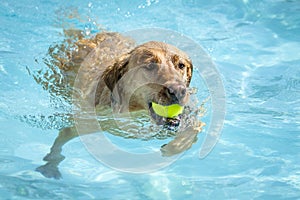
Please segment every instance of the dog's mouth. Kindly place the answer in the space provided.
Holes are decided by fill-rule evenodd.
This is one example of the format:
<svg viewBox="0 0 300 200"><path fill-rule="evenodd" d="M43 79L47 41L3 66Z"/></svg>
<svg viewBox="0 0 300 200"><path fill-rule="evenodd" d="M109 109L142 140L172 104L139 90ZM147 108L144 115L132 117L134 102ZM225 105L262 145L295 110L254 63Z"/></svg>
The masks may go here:
<svg viewBox="0 0 300 200"><path fill-rule="evenodd" d="M152 105L152 102L148 104L149 110L150 115L153 120L154 120L157 125L162 125L168 129L173 130L177 128L180 124L181 119L181 115L175 116L177 117L169 118L160 116L157 114L155 112Z"/></svg>

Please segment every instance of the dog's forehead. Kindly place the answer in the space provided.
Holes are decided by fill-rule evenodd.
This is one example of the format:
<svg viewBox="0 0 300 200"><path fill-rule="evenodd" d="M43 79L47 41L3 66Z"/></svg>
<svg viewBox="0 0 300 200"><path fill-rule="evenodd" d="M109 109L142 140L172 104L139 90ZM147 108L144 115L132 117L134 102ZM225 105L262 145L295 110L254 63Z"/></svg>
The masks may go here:
<svg viewBox="0 0 300 200"><path fill-rule="evenodd" d="M164 54L167 55L178 55L183 58L189 60L190 60L188 55L183 51L172 45L162 42L155 41L151 41L146 43L145 43L137 47L137 49L141 49L143 51L147 51L150 53L154 54L159 52Z"/></svg>

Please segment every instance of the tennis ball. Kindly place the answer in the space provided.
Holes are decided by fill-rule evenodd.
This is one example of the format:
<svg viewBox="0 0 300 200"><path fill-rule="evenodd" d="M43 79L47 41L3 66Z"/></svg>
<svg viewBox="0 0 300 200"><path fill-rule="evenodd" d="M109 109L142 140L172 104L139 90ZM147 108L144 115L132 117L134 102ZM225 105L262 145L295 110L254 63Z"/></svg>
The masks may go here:
<svg viewBox="0 0 300 200"><path fill-rule="evenodd" d="M174 104L166 106L165 106L152 102L152 107L155 113L160 116L163 117L168 118L172 118L176 117L183 112L184 107L178 104Z"/></svg>

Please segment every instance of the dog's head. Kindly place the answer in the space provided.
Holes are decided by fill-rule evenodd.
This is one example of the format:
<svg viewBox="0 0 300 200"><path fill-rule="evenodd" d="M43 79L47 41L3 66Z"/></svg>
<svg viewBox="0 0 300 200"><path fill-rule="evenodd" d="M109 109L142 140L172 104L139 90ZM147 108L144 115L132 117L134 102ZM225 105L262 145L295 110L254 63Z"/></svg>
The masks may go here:
<svg viewBox="0 0 300 200"><path fill-rule="evenodd" d="M120 107L119 110L123 110L122 105L127 106L129 111L134 111L144 109L148 110L152 118L159 124L163 124L174 121L175 123L179 123L179 118L175 119L168 119L159 116L153 111L152 102L163 105L179 104L183 106L188 102L189 96L187 89L191 81L193 69L192 62L184 52L171 45L165 43L152 41L141 45L132 50L129 54L123 55L111 66L107 68L103 75L103 79L108 87L112 92L112 99L117 102Z"/></svg>

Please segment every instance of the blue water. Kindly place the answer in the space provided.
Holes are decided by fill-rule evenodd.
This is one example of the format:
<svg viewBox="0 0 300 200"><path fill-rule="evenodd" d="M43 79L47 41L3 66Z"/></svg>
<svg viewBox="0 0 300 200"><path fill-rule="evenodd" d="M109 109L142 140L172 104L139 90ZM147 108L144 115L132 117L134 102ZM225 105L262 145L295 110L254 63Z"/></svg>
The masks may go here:
<svg viewBox="0 0 300 200"><path fill-rule="evenodd" d="M206 1L202 0L148 1L67 1L1 0L0 5L0 174L0 199L300 199L300 0L262 0ZM226 119L220 140L211 153L203 159L199 159L199 148L204 139L205 130L198 138L198 142L172 165L156 172L144 174L133 174L116 171L102 164L92 157L78 138L65 145L63 153L66 157L60 166L64 179L54 180L45 178L33 169L43 164L42 158L49 150L57 134L55 127L61 125L52 125L52 129L23 122L19 116L49 116L57 112L67 112L68 106L57 106L51 99L48 92L35 82L30 72L46 67L42 62L50 45L63 39L61 33L65 23L74 23L74 27L94 33L100 28L121 32L142 28L157 27L179 32L201 45L212 58L223 79L226 95ZM76 11L82 20L71 19L65 14L70 10ZM204 117L203 121L210 122Z"/></svg>

